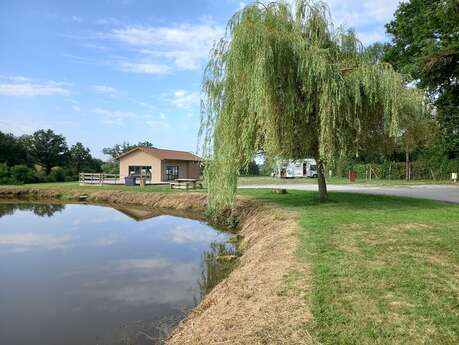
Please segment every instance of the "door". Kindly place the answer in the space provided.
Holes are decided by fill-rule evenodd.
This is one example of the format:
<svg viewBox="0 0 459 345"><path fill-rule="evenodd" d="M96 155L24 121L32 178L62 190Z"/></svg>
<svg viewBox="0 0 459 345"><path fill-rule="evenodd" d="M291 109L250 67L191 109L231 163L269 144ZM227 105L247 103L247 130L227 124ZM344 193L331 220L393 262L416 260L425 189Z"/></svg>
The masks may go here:
<svg viewBox="0 0 459 345"><path fill-rule="evenodd" d="M179 178L179 167L176 165L167 165L166 168L166 180L168 181L172 181Z"/></svg>

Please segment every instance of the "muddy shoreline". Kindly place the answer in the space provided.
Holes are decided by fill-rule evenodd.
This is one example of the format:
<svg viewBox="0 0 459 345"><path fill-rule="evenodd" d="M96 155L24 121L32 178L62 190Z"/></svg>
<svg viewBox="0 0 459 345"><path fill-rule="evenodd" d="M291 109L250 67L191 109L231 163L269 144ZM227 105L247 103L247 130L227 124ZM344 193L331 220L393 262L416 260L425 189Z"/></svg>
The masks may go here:
<svg viewBox="0 0 459 345"><path fill-rule="evenodd" d="M238 217L239 223L237 231L242 239L242 254L236 267L229 276L217 285L185 319L181 321L172 333L166 343L170 345L221 344L312 344L313 340L308 333L306 326L312 319L307 306L309 279L309 272L303 263L299 266L295 253L298 243L297 232L298 228L296 215L287 211L264 205L248 199L239 199L234 209L228 211L228 215ZM83 192L76 190L59 190L32 188L0 188L0 200L17 199L46 202L78 202L82 194L86 195L85 202L93 204L107 204L115 208L129 205L165 210L187 217L191 215L204 221L207 204L206 193L167 193L108 191L99 191Z"/></svg>

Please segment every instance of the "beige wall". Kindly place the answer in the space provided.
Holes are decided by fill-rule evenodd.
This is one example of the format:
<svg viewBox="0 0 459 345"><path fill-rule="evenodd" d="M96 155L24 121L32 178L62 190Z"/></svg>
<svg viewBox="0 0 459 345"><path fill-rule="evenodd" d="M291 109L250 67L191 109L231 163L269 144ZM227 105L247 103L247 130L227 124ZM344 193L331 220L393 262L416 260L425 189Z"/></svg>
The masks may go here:
<svg viewBox="0 0 459 345"><path fill-rule="evenodd" d="M125 156L120 159L120 176L123 180L129 174L129 166L152 166L152 182L157 182L166 181L166 165L177 165L179 168L179 178L189 178L198 179L200 176L200 163L201 162L168 160L161 161L160 159L153 156L142 151L135 151Z"/></svg>
<svg viewBox="0 0 459 345"><path fill-rule="evenodd" d="M129 166L152 166L152 181L157 182L161 181L161 160L152 156L152 155L146 153L142 151L138 150L120 158L120 176L122 179L128 175L129 171Z"/></svg>

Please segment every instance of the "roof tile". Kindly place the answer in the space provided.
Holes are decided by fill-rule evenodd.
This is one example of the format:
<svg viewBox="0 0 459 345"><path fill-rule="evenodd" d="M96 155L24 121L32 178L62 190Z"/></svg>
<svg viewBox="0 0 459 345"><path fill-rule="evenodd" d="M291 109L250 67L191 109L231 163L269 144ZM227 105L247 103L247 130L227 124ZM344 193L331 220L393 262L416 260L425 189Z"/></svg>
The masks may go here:
<svg viewBox="0 0 459 345"><path fill-rule="evenodd" d="M172 150L155 148L140 147L136 147L132 149L117 157L119 159L137 150L140 150L147 153L152 155L162 160L166 159L169 160L176 160L197 161L201 161L200 157L189 152L183 151Z"/></svg>

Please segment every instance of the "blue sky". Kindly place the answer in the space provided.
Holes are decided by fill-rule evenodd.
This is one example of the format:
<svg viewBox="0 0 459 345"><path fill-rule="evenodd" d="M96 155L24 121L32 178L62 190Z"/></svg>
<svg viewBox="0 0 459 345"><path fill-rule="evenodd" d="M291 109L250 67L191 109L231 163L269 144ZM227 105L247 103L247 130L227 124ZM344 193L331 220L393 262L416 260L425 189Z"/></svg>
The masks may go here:
<svg viewBox="0 0 459 345"><path fill-rule="evenodd" d="M199 120L200 83L210 47L214 40L222 36L226 23L232 14L247 3L233 0L81 0L77 1L47 0L2 0L0 4L0 130L18 135L29 134L38 129L50 128L66 136L70 144L80 141L90 148L93 154L102 158L101 148L125 141L133 143L148 140L158 147L196 151ZM334 22L355 28L364 44L385 40L384 25L391 18L399 0L329 0Z"/></svg>

